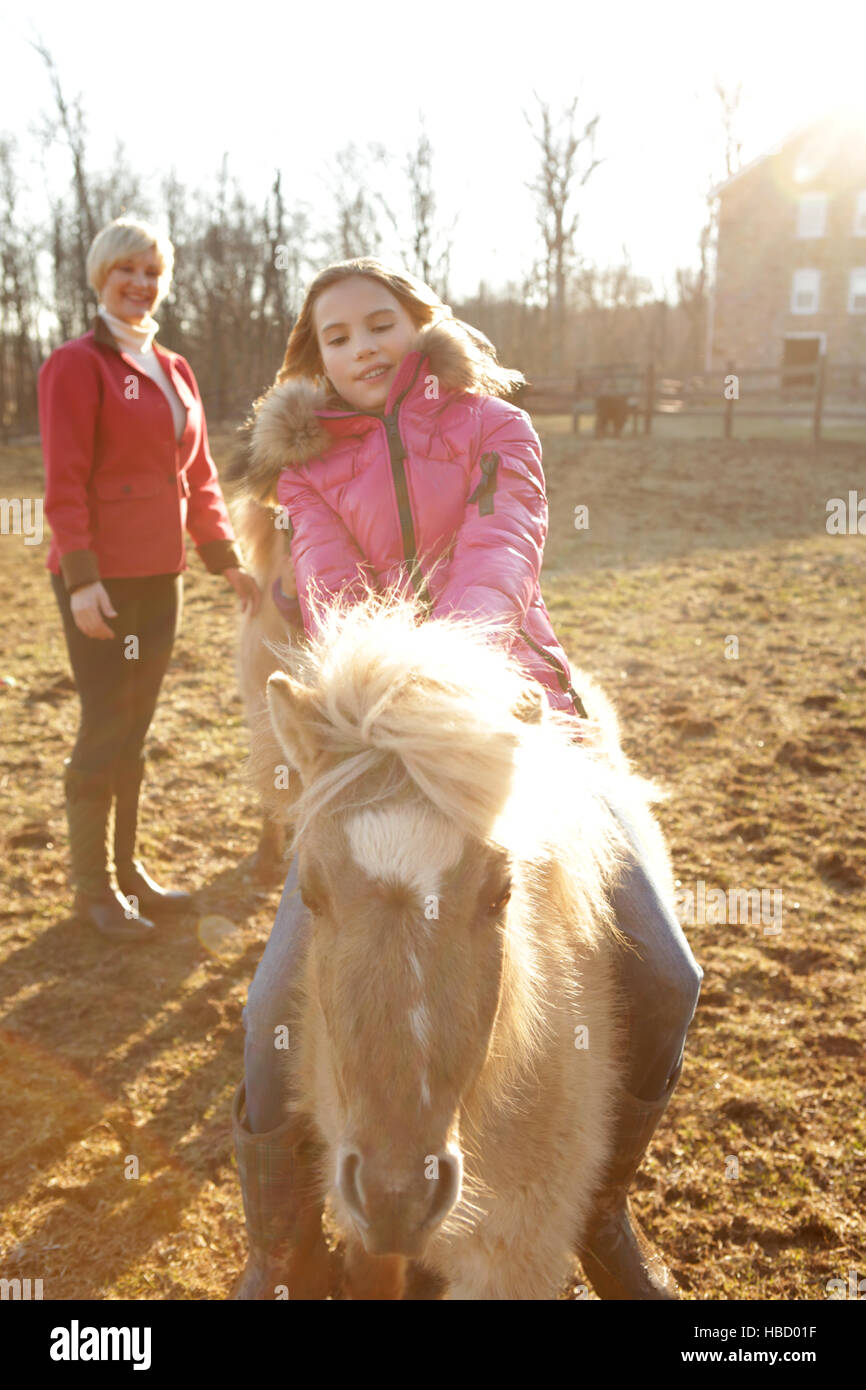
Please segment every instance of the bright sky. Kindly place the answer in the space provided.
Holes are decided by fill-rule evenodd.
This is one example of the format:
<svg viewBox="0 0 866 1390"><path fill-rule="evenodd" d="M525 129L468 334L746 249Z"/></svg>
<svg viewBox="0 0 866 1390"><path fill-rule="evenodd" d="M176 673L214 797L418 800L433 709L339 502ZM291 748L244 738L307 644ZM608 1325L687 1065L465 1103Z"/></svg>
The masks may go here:
<svg viewBox="0 0 866 1390"><path fill-rule="evenodd" d="M226 6L158 0L141 7L65 0L28 0L0 8L0 132L14 133L32 162L24 171L38 190L43 180L30 130L52 106L47 70L28 40L38 34L48 41L68 100L81 93L89 122L91 167L107 166L119 134L135 169L155 180L173 165L190 188L212 180L224 152L245 191L262 203L278 166L286 194L328 214L327 163L348 140L382 142L401 159L417 134L419 110L424 112L437 163L437 186L443 217L457 214L451 297L474 292L481 276L494 286L519 273L539 251L532 199L524 184L536 174L535 146L522 112L536 112L533 91L557 105L580 93L579 116L600 115L597 152L605 161L583 190L578 245L586 259L612 265L626 244L635 271L672 290L674 267L694 263L707 182L723 173L723 136L714 80L743 84L743 161L761 154L791 130L844 100L862 101L866 7L847 0L683 0L592 3L550 0L408 4L385 0L369 5L338 0L306 6L261 0ZM49 167L60 180L67 176L68 163L60 154Z"/></svg>

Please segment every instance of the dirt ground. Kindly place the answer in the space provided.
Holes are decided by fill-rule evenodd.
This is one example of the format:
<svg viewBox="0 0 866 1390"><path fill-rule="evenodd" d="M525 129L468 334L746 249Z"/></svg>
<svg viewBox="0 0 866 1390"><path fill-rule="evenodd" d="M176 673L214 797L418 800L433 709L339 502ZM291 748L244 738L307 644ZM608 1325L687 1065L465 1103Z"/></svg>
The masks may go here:
<svg viewBox="0 0 866 1390"><path fill-rule="evenodd" d="M541 423L551 511L544 582L547 605L573 662L595 674L618 704L628 754L671 793L658 810L684 890L763 890L782 918L684 925L705 976L682 1079L637 1182L634 1206L691 1299L825 1299L827 1280L866 1276L863 927L866 884L866 535L828 535L826 501L866 487L866 446L749 440L643 439L595 442ZM61 775L77 723L77 703L41 547L5 534L0 537L2 792L0 938L0 1276L42 1279L46 1299L223 1299L244 1259L243 1215L230 1135L230 1098L242 1071L241 1007L275 913L280 888L258 889L249 871L259 823L254 797L240 778L247 738L233 673L235 599L192 555L183 625L150 736L151 771L142 806L142 856L157 878L199 890L199 907L146 946L114 947L70 920ZM0 496L41 496L40 449L32 443L0 450ZM212 440L219 465L228 461L230 436ZM230 918L235 930L214 934L210 914Z"/></svg>

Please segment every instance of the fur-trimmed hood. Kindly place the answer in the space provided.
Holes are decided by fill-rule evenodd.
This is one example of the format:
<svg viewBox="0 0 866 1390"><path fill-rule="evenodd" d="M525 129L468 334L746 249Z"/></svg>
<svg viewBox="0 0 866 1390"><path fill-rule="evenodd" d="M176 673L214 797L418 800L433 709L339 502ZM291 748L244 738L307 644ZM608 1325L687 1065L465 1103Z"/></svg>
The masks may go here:
<svg viewBox="0 0 866 1390"><path fill-rule="evenodd" d="M321 379L294 377L277 382L253 404L253 412L239 429L240 441L226 478L238 491L265 503L275 501L278 477L285 468L298 468L326 451L334 438L319 412L356 412ZM418 363L427 358L427 374L436 376L440 394L473 393L507 397L525 383L522 374L498 366L494 347L480 331L458 319L446 317L418 330L393 382L387 404L390 408L417 376Z"/></svg>

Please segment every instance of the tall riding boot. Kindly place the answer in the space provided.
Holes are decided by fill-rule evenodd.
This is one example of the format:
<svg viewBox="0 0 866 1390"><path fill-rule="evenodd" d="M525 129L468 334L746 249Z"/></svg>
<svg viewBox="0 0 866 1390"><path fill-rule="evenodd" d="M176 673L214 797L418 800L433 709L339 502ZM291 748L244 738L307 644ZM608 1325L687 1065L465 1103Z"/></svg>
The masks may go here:
<svg viewBox="0 0 866 1390"><path fill-rule="evenodd" d="M322 1201L319 1192L315 1162L319 1148L306 1116L295 1114L274 1130L261 1134L251 1133L246 1122L244 1082L240 1084L233 1099L232 1127L242 1192L250 1252L247 1264L229 1296L234 1300L273 1300L284 1287L289 1300L325 1300L330 1290L331 1258L322 1230Z"/></svg>
<svg viewBox="0 0 866 1390"><path fill-rule="evenodd" d="M624 1093L615 1128L613 1154L602 1187L596 1195L585 1232L576 1249L586 1274L600 1298L615 1300L673 1300L681 1297L672 1275L639 1226L628 1202L628 1193L656 1128L677 1085L682 1066L681 1061L661 1098L646 1102Z"/></svg>
<svg viewBox="0 0 866 1390"><path fill-rule="evenodd" d="M72 767L67 759L64 768L65 793L73 883L75 891L74 908L76 916L91 923L103 935L115 940L147 939L154 935L154 923L138 914L112 881L108 843L108 827L113 789L111 774L83 772Z"/></svg>
<svg viewBox="0 0 866 1390"><path fill-rule="evenodd" d="M118 884L125 895L136 900L140 907L153 912L185 910L193 903L193 895L187 892L165 890L148 875L141 862L134 858L137 829L139 799L146 758L140 755L132 759L126 759L117 763L114 770L115 808L115 861Z"/></svg>

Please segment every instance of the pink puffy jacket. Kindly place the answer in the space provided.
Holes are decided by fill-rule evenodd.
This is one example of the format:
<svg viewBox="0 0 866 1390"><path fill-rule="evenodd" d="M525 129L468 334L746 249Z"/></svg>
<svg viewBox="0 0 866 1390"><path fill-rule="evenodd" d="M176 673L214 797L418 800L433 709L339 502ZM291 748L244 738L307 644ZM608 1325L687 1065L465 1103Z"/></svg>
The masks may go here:
<svg viewBox="0 0 866 1390"><path fill-rule="evenodd" d="M539 440L527 413L495 396L481 393L479 373L464 327L452 318L422 328L394 378L383 416L355 411L305 378L289 378L272 387L256 404L245 461L233 471L262 502L275 500L290 516L291 552L304 628L311 633L313 620L304 594L313 579L334 595L357 585L362 574L381 588L393 582L405 593L411 582L434 618L449 614L478 615L514 626L513 652L524 669L546 689L551 706L583 716L585 710L572 686L567 658L556 638L540 590L540 574L549 518ZM447 560L430 576L430 567L444 556Z"/></svg>

